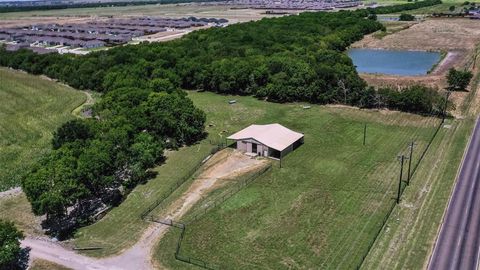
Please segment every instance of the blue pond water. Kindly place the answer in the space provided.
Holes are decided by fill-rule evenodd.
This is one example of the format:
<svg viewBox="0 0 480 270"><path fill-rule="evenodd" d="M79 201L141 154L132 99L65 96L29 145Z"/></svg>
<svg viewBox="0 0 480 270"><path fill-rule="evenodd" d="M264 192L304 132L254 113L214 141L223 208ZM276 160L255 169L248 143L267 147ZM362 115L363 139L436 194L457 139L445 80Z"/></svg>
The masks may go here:
<svg viewBox="0 0 480 270"><path fill-rule="evenodd" d="M400 75L407 76L424 75L440 60L441 56L439 52L409 51L377 50L371 49L352 49L348 51L348 56L352 59L353 63L357 68L357 71L361 73L376 73L392 75Z"/></svg>

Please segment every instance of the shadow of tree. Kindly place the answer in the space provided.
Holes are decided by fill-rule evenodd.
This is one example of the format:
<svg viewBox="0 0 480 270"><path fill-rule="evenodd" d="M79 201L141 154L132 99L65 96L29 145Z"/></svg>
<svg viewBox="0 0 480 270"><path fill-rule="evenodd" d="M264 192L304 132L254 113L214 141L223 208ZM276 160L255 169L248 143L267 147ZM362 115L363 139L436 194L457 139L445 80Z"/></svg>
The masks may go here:
<svg viewBox="0 0 480 270"><path fill-rule="evenodd" d="M15 268L21 270L25 270L28 268L29 264L30 252L31 248L27 247L21 250L19 256L18 255L17 268Z"/></svg>
<svg viewBox="0 0 480 270"><path fill-rule="evenodd" d="M3 270L24 270L28 269L29 265L29 255L31 248L27 247L22 249L21 249L17 257L8 262L4 261L3 260L0 264L0 269Z"/></svg>

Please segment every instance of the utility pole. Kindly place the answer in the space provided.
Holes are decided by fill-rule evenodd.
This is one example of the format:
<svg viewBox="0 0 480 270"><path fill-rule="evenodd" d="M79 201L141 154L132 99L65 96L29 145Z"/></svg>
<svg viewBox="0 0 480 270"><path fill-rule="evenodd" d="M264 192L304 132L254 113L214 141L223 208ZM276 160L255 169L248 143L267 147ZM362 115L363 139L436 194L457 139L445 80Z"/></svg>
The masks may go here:
<svg viewBox="0 0 480 270"><path fill-rule="evenodd" d="M443 123L446 117L447 108L448 104L448 100L451 93L451 91L447 88L446 96L445 101L444 107L443 111L442 122Z"/></svg>
<svg viewBox="0 0 480 270"><path fill-rule="evenodd" d="M367 125L365 122L364 126L364 130L363 143L364 147L366 144L366 135Z"/></svg>
<svg viewBox="0 0 480 270"><path fill-rule="evenodd" d="M410 148L409 159L408 157L409 162L408 165L408 169L407 186L408 186L410 182L411 176L411 167L413 152L414 145L414 141L412 140L409 147Z"/></svg>
<svg viewBox="0 0 480 270"><path fill-rule="evenodd" d="M400 201L401 189L401 185L402 181L403 171L404 158L405 158L403 154L399 157L400 159L401 165L399 181L397 197L397 199L396 201L398 205Z"/></svg>

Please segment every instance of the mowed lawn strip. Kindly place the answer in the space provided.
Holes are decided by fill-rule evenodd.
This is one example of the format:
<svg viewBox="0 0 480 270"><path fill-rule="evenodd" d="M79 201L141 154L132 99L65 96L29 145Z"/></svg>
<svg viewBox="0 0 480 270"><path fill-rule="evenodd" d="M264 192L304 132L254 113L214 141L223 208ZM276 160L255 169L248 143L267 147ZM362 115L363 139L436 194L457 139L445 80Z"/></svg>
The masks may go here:
<svg viewBox="0 0 480 270"><path fill-rule="evenodd" d="M416 174L411 186L405 191L403 200L401 205L395 209L380 236L366 259L362 269L378 269L379 267L387 269L420 269L424 267L428 260L435 241L442 216L450 196L456 176L457 170L460 163L470 134L474 124L474 119L450 120L446 123L452 127L442 129L434 143L434 147L425 161L429 166L420 167Z"/></svg>
<svg viewBox="0 0 480 270"><path fill-rule="evenodd" d="M408 154L408 142L413 139L417 142L413 163L418 160L420 149L424 148L440 120L412 115L392 112L381 113L348 108L313 106L306 111L300 104L277 104L264 102L248 97L221 96L209 93L189 93L195 104L206 111L211 134L226 130L230 133L251 123L280 123L294 130L305 133L305 144L285 158L281 169L277 166L202 218L188 226L181 252L182 256L188 256L227 268L243 269L252 267L271 268L335 268L346 269L355 267L366 252L396 195L399 167L396 156L401 153ZM158 264L174 269L191 267L175 260L173 254L178 235L177 231L171 230L159 244L155 258ZM367 122L367 145L363 147L363 127ZM229 99L237 99L237 104L227 105Z"/></svg>
<svg viewBox="0 0 480 270"><path fill-rule="evenodd" d="M41 77L26 74L22 72L0 68L0 170L0 192L20 184L21 175L40 157L51 148L50 142L54 131L63 123L75 117L70 113L87 99L84 93Z"/></svg>

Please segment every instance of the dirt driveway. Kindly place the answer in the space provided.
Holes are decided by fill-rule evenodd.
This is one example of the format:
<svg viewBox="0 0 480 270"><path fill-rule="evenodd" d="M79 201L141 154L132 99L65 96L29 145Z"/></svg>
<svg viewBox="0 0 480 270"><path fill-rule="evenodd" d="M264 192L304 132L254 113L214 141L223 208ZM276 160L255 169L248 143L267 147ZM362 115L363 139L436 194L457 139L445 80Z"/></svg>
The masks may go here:
<svg viewBox="0 0 480 270"><path fill-rule="evenodd" d="M77 253L61 245L46 238L38 238L28 237L22 242L22 246L31 248L30 257L31 261L36 258L45 260L74 269L101 270L107 269L120 270L124 270L136 269L140 270L155 269L162 268L159 266L154 266L151 260L154 246L156 245L170 227L165 225L152 223L136 244L119 255L111 257L98 259L85 256ZM165 215L161 218L170 219L179 219L198 202L204 197L217 188L221 187L226 181L221 180L231 179L268 165L270 161L263 159L258 159L252 158L232 149L224 149L213 156L202 166L200 175L194 180L190 186L179 198L175 200L164 209Z"/></svg>

